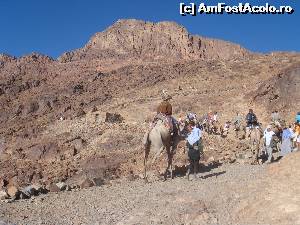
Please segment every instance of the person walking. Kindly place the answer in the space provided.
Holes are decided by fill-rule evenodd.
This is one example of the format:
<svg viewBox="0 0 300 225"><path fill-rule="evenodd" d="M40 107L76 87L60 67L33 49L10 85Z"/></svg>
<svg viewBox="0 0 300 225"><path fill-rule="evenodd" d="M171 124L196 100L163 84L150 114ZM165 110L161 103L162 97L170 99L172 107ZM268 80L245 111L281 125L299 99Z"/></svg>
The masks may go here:
<svg viewBox="0 0 300 225"><path fill-rule="evenodd" d="M272 129L272 126L270 125L268 125L266 130L264 132L264 137L263 135L265 147L267 156L268 158L266 162L267 163L271 163L273 151L273 145L272 147L271 142L274 135L275 137L275 133Z"/></svg>

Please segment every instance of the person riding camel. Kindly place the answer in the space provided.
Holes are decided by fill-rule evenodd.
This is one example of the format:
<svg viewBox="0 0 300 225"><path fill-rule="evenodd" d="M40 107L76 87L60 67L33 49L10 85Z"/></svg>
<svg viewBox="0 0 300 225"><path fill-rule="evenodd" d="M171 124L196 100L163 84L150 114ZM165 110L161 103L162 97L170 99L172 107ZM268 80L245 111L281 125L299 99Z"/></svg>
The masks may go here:
<svg viewBox="0 0 300 225"><path fill-rule="evenodd" d="M247 128L254 128L258 126L259 125L258 122L257 118L252 109L249 109L249 111L247 115L246 114L246 118Z"/></svg>
<svg viewBox="0 0 300 225"><path fill-rule="evenodd" d="M172 98L164 89L162 92L162 101L158 106L156 112L157 110L157 113L153 119L150 125L150 127L146 134L144 138L144 145L147 146L149 145L149 135L152 130L155 126L159 120L163 122L165 126L166 127L167 127L171 135L172 143L174 138L174 133L178 131L177 125L177 121L172 116L172 106L170 102L169 102Z"/></svg>
<svg viewBox="0 0 300 225"><path fill-rule="evenodd" d="M246 116L246 137L247 137L251 138L250 137L251 134L253 129L259 129L259 124L257 118L257 117L254 113L252 109L249 109L249 111L247 115Z"/></svg>
<svg viewBox="0 0 300 225"><path fill-rule="evenodd" d="M170 101L172 98L172 96L168 94L164 89L162 92L162 102L158 105L157 110L157 115L155 116L153 124L155 124L155 121L159 119L163 120L163 121L167 120L169 128L171 135L173 135L176 130L177 126L177 121L172 116L172 106L170 102Z"/></svg>

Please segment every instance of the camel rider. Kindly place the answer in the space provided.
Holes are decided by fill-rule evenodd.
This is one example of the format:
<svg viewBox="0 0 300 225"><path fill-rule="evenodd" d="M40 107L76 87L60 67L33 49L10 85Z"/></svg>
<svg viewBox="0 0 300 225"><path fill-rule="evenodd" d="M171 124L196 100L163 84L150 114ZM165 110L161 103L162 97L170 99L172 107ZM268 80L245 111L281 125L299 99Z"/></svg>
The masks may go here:
<svg viewBox="0 0 300 225"><path fill-rule="evenodd" d="M258 127L259 124L258 123L257 118L252 109L249 109L249 113L246 116L247 129L248 128L253 128Z"/></svg>
<svg viewBox="0 0 300 225"><path fill-rule="evenodd" d="M172 98L164 89L162 92L162 101L157 108L157 114L154 119L155 122L158 119L164 120L167 119L171 135L172 134L176 131L177 125L177 121L172 116L172 106L170 102L170 101Z"/></svg>
<svg viewBox="0 0 300 225"><path fill-rule="evenodd" d="M163 100L159 105L157 108L157 112L158 114L160 113L167 116L171 116L172 114L172 106L170 102L168 101L172 99L172 97L171 96L166 93L168 92L163 91L162 94L162 100Z"/></svg>

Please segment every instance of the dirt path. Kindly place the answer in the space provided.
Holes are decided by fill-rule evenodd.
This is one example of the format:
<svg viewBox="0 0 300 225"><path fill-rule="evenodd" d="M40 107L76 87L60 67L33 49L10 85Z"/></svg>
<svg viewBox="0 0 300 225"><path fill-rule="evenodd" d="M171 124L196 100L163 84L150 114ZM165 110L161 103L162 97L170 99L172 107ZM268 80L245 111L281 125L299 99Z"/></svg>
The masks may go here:
<svg viewBox="0 0 300 225"><path fill-rule="evenodd" d="M21 201L10 203L0 203L0 221L4 221L17 224L234 224L235 218L232 218L232 211L241 199L246 199L257 190L247 188L256 180L261 178L265 171L265 166L260 166L240 165L236 164L222 166L205 173L201 173L199 178L189 181L184 177L178 177L173 180L164 181L158 181L146 184L142 180L114 182L112 185L102 186L74 192L67 192L56 194L50 194L38 197L33 200Z"/></svg>

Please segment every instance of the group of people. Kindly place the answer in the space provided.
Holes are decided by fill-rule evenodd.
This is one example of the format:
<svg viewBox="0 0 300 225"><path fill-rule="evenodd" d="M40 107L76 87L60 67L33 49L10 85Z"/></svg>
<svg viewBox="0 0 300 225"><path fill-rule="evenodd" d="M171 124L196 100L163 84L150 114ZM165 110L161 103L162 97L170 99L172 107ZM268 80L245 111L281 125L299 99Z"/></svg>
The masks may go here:
<svg viewBox="0 0 300 225"><path fill-rule="evenodd" d="M180 119L177 121L172 115L172 106L169 100L173 98L164 91L163 92L162 100L157 109L157 115L155 116L153 124L159 119L167 120L170 131L173 137L180 129L179 124L184 122L187 133L186 136L186 147L190 163L188 171L188 176L193 171L196 173L203 147L202 140L202 127L199 125L197 115L191 112L187 114L185 120ZM300 111L297 115L294 127L287 127L286 124L282 124L280 118L278 111L273 111L271 117L271 124L267 126L267 127L263 134L263 137L265 149L264 153L267 157L267 162L271 162L274 148L280 143L281 155L283 156L292 151L294 146L300 150ZM231 121L225 122L224 129L228 131L231 123L233 123L235 130L239 129L245 119L246 124L246 134L250 132L254 129L261 129L261 125L258 121L257 117L253 110L251 108L244 119L238 112L232 122ZM218 123L218 112L208 113L206 119L211 123Z"/></svg>
<svg viewBox="0 0 300 225"><path fill-rule="evenodd" d="M273 154L274 150L280 152L281 157L286 155L294 151L300 150L300 112L297 113L294 124L288 126L285 122L281 120L277 111L273 111L271 117L271 124L267 126L266 130L264 132L264 143L265 149L264 153L267 157L267 163L271 162L273 158Z"/></svg>

